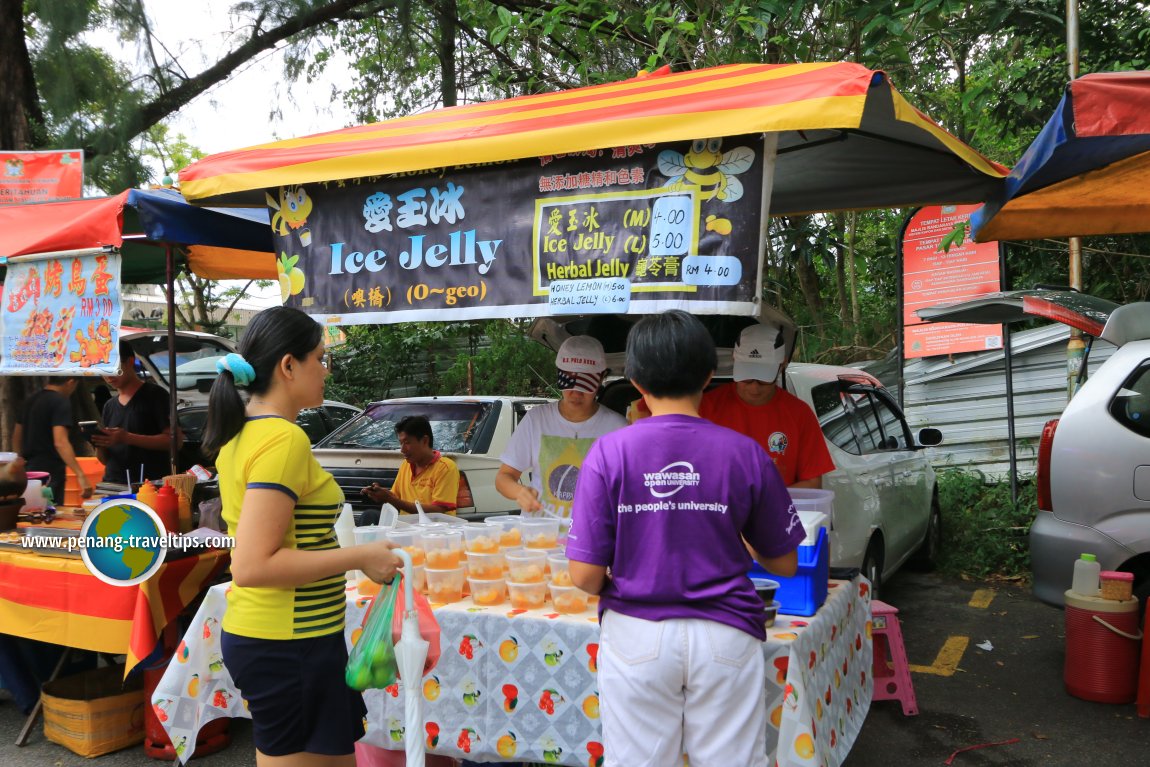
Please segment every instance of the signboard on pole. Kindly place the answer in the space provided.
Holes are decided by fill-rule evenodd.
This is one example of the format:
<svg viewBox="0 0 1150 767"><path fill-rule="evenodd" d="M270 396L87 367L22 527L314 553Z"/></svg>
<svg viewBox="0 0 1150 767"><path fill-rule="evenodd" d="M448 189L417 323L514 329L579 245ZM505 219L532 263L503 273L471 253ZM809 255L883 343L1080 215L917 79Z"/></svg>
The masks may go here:
<svg viewBox="0 0 1150 767"><path fill-rule="evenodd" d="M324 322L340 325L421 320L447 320L602 313L651 313L677 307L696 313L757 315L765 217L777 137L760 134L659 145L631 146L473 166L456 166L415 174L283 187L268 192L284 303L300 308Z"/></svg>
<svg viewBox="0 0 1150 767"><path fill-rule="evenodd" d="M979 205L946 205L920 208L911 215L904 229L901 242L902 263L903 349L904 359L1002 348L1003 339L1002 326L964 323L925 323L914 314L918 309L968 300L1001 290L1001 281L998 242L975 243L969 239L969 217ZM948 249L943 242L949 239L952 243ZM958 225L965 227L956 235Z"/></svg>
<svg viewBox="0 0 1150 767"><path fill-rule="evenodd" d="M83 150L60 150L56 151L32 151L24 152L0 151L0 205L4 205L81 198L83 185Z"/></svg>
<svg viewBox="0 0 1150 767"><path fill-rule="evenodd" d="M122 258L117 251L77 255L24 256L8 260L0 321L0 334L3 338L0 375L114 375L119 367L118 343L122 312L120 280Z"/></svg>

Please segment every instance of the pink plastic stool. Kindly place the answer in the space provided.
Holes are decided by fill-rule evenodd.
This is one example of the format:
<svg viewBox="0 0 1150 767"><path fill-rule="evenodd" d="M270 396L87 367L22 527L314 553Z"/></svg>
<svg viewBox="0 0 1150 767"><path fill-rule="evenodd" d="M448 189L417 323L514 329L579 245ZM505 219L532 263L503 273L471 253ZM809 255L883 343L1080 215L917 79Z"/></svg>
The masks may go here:
<svg viewBox="0 0 1150 767"><path fill-rule="evenodd" d="M919 713L899 621L897 608L876 599L871 601L873 632L873 659L872 674L874 678L873 701L900 700L904 716L913 716Z"/></svg>

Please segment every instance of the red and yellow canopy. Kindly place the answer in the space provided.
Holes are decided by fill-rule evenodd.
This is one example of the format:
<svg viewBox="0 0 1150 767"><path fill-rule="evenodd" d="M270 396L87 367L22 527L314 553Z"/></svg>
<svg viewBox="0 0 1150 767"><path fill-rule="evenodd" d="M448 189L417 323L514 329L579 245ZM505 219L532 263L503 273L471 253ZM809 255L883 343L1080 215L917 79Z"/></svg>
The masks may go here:
<svg viewBox="0 0 1150 767"><path fill-rule="evenodd" d="M783 65L736 64L677 73L659 72L615 83L456 107L210 155L180 172L181 192L193 202L263 205L262 190L283 185L331 181L478 163L490 163L625 145L651 144L762 132L781 133L770 211L774 214L983 201L1000 183L1007 170L960 141L906 101L890 84L885 75L848 62Z"/></svg>

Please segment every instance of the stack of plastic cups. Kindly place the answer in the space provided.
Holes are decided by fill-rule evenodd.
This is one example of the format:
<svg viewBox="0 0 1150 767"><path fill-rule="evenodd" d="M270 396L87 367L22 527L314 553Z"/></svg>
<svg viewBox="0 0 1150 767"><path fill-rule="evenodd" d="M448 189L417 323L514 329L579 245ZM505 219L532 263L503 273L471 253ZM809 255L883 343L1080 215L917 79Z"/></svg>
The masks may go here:
<svg viewBox="0 0 1150 767"><path fill-rule="evenodd" d="M445 529L424 532L425 526L419 533L419 540L426 554L426 575L429 599L435 603L443 604L461 601L466 580L465 559L461 531Z"/></svg>

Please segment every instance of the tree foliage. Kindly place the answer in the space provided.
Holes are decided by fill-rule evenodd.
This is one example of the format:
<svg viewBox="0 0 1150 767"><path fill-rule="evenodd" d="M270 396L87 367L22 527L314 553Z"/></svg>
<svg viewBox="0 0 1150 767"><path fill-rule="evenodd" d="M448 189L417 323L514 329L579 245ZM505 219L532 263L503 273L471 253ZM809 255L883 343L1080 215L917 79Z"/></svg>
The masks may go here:
<svg viewBox="0 0 1150 767"><path fill-rule="evenodd" d="M885 71L908 99L990 158L1009 164L1016 160L1057 103L1067 78L1063 0L827 0L815 4L796 0L372 0L246 0L232 5L232 47L216 62L195 73L185 72L171 42L154 37L141 0L0 0L0 30L17 19L27 35L0 39L0 75L15 86L0 94L0 147L84 146L88 153L88 178L111 192L144 178L142 156L167 151L166 171L193 157L189 150L158 150L182 141L162 134L162 119L225 78L241 63L274 46L285 46L288 81L313 80L326 68L350 65L348 86L337 94L361 120L375 120L450 105L614 81L666 64L677 70L733 62L783 63L845 59ZM764 296L800 322L803 359L846 363L882 353L895 344L898 234L910 210L884 210L773 218L767 233ZM460 326L352 331L348 348L385 355L372 388L346 380L360 399L397 387L427 391L460 388L455 349L517 349L513 324L470 323ZM1080 6L1081 72L1144 68L1150 59L1150 10L1142 3L1089 3ZM1088 237L1084 250L1085 290L1123 302L1145 298L1150 287L1150 246L1145 237ZM1008 287L1068 282L1064 242L1010 243ZM135 46L140 58L132 71L86 41L88 30L112 29L125 46Z"/></svg>

